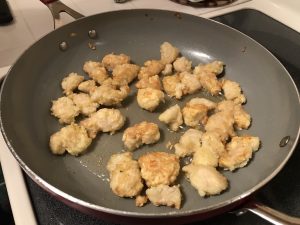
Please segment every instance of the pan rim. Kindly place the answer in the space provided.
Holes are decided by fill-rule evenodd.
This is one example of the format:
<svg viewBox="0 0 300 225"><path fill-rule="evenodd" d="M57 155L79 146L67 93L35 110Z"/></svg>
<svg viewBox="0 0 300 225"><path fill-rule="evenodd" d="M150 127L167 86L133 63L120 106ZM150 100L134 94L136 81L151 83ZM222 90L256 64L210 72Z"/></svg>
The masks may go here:
<svg viewBox="0 0 300 225"><path fill-rule="evenodd" d="M264 186L280 172L292 155L299 141L300 129L300 123L298 129L297 136L286 157L272 173L256 185L243 193L228 200L217 203L202 209L195 209L183 211L177 210L161 213L153 213L131 212L119 210L101 206L84 201L69 194L64 192L50 184L40 177L28 167L18 155L11 144L8 137L6 135L3 123L2 111L0 108L0 130L9 149L27 175L45 190L53 194L61 197L81 207L85 207L97 211L121 216L130 217L146 218L173 217L188 216L208 212L228 206L245 198ZM93 15L79 19L78 21L89 19L93 17L97 17L98 15L116 13L127 11L156 12L178 13L184 15L204 20L208 20L213 23L217 23L221 26L225 27L233 32L235 32L258 45L272 58L273 58L288 76L294 87L298 98L298 108L300 105L300 97L298 89L293 79L287 70L277 58L266 48L252 38L237 30L229 26L213 20L209 18L206 18L176 11L153 9L128 9L124 10L116 10ZM40 41L45 37L49 35L49 33L42 37L26 49L9 70L7 75L9 75L16 62L34 45ZM6 77L1 88L0 96L0 105L2 100L2 93L5 85ZM58 30L71 25L77 21L74 21L66 25L57 29Z"/></svg>

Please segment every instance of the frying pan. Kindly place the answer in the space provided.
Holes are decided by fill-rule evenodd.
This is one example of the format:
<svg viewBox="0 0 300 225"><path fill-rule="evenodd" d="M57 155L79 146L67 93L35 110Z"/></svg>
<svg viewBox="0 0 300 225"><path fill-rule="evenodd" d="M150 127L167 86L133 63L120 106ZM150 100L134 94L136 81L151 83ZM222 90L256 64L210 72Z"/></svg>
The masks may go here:
<svg viewBox="0 0 300 225"><path fill-rule="evenodd" d="M300 112L299 93L290 75L273 55L252 39L229 27L213 21L185 14L169 11L141 9L109 12L83 18L62 27L46 35L25 51L12 67L4 81L1 91L1 130L8 147L26 173L38 184L64 202L82 211L121 223L136 222L147 224L172 222L173 223L185 223L206 218L210 216L230 210L243 203L256 191L268 182L280 171L291 156L299 137ZM86 60L100 60L104 55L112 52L129 54L134 62L140 65L146 60L160 58L159 47L163 41L168 41L179 48L182 54L192 60L195 65L221 59L227 64L224 77L239 82L247 98L246 110L252 115L253 121L249 130L238 132L259 136L262 142L261 148L254 156L249 165L235 172L221 171L230 181L230 188L220 195L202 199L181 174L176 182L181 184L183 195L183 204L180 210L167 207L156 207L150 204L141 208L135 207L133 200L120 198L114 195L109 188L108 174L105 168L108 159L114 153L120 152L123 148L121 140L123 129L114 135L100 134L93 142L85 155L74 157L69 155L55 156L50 151L48 145L50 135L61 128L56 119L50 115L51 101L61 96L60 82L69 72L77 72L83 75L82 66ZM162 135L161 140L155 145L142 147L134 153L134 159L149 151L169 151L166 147L167 142L175 143L182 133L170 133L157 118L160 113L175 102L182 105L192 97L205 95L199 92L180 101L170 99L153 113L146 112L138 107L135 100L136 89L132 88L132 92L120 109L127 119L126 127L144 120L153 121L159 125ZM260 204L249 203L245 208L274 222L286 221L300 224L299 220L279 213Z"/></svg>

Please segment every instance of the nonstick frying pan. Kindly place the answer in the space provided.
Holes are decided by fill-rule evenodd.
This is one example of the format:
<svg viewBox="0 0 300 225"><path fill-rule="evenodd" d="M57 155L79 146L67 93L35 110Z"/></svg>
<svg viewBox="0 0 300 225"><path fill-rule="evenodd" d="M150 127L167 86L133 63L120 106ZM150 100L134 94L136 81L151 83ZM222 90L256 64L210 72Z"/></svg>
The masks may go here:
<svg viewBox="0 0 300 225"><path fill-rule="evenodd" d="M43 188L68 204L83 211L119 222L141 222L145 223L164 222L184 223L205 218L231 209L242 203L253 193L273 178L282 168L292 154L299 138L300 111L299 96L296 86L287 71L273 55L252 39L229 27L213 21L185 14L169 11L140 9L109 12L83 18L62 27L48 34L27 49L11 68L3 84L1 91L1 131L10 150L26 173ZM239 132L259 136L262 142L261 148L254 156L248 166L235 172L221 171L230 181L230 188L220 195L202 199L181 174L177 181L181 186L183 194L183 207L179 210L167 207L156 207L150 204L141 208L135 207L133 199L122 199L114 195L109 188L108 175L105 168L107 161L111 155L123 149L121 138L124 129L114 135L102 134L97 137L84 156L74 157L69 155L57 156L51 154L48 145L50 135L61 128L56 119L50 115L51 101L63 95L60 85L62 79L70 72L77 72L83 75L82 66L86 60L100 60L104 55L112 52L129 54L134 62L140 65L148 59L160 59L159 46L165 40L180 48L181 54L191 59L195 65L212 61L217 59L227 63L224 77L239 82L247 98L246 110L252 115L253 121L249 130ZM167 129L157 118L160 113L175 102L182 105L192 97L203 96L216 100L202 93L198 93L178 101L168 99L166 103L153 113L146 112L137 106L134 95L136 91L133 87L131 94L120 109L127 118L126 127L144 120L153 121L159 125L162 135L161 140L156 145L142 147L134 153L134 159L148 151L170 151L165 147L168 141L175 143L182 133L170 133ZM258 213L275 214L261 205L256 204L248 207ZM277 217L282 220L282 215L277 214L272 218ZM294 218L294 223L300 223Z"/></svg>

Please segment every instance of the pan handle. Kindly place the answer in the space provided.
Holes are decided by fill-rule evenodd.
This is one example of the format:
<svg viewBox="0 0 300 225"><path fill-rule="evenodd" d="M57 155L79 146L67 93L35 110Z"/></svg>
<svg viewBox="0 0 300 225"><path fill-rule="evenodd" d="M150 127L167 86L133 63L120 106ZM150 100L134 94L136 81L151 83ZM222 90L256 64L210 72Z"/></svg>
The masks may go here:
<svg viewBox="0 0 300 225"><path fill-rule="evenodd" d="M254 201L256 200L251 200L247 205L240 209L239 209L233 213L239 216L249 211L273 224L278 225L300 225L300 218L294 217L283 213L269 207L259 202Z"/></svg>

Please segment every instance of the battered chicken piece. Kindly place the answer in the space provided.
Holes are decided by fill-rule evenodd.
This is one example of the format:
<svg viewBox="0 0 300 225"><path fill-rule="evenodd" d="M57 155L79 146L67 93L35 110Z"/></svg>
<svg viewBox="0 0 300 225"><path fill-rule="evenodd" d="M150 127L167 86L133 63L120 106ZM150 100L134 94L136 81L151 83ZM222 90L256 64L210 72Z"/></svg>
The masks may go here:
<svg viewBox="0 0 300 225"><path fill-rule="evenodd" d="M190 94L192 94L201 89L201 84L197 76L188 72L183 72L179 74L181 84L183 85L183 95Z"/></svg>
<svg viewBox="0 0 300 225"><path fill-rule="evenodd" d="M90 95L89 95L85 93L77 93L79 94L74 94L70 95L70 97L73 101L74 103L79 109L82 114L87 116L95 112L96 112L97 108L98 108L99 104L92 101Z"/></svg>
<svg viewBox="0 0 300 225"><path fill-rule="evenodd" d="M86 128L87 132L88 130L89 137L94 138L96 137L98 131L106 132L109 132L113 134L113 133L122 128L124 124L126 119L121 113L118 109L114 109L103 108L92 114L87 118L81 121L80 124L81 125Z"/></svg>
<svg viewBox="0 0 300 225"><path fill-rule="evenodd" d="M169 64L175 61L179 54L179 50L171 44L169 42L165 42L160 46L161 60L163 64Z"/></svg>
<svg viewBox="0 0 300 225"><path fill-rule="evenodd" d="M169 64L166 64L165 67L161 73L165 76L167 75L171 75L173 72L173 66L170 62Z"/></svg>
<svg viewBox="0 0 300 225"><path fill-rule="evenodd" d="M188 129L180 138L179 143L178 143L174 145L175 149L175 154L180 157L190 156L191 155L198 150L201 146L201 139L203 132L195 129Z"/></svg>
<svg viewBox="0 0 300 225"><path fill-rule="evenodd" d="M164 69L164 65L161 61L157 60L149 60L145 62L143 67L141 67L141 68L138 75L138 79L147 78L152 76L157 75Z"/></svg>
<svg viewBox="0 0 300 225"><path fill-rule="evenodd" d="M231 100L235 103L237 104L241 104L246 102L246 98L242 93L242 91L239 84L237 82L228 80L223 80L222 83L222 87L224 94L224 95L227 100Z"/></svg>
<svg viewBox="0 0 300 225"><path fill-rule="evenodd" d="M220 166L230 170L231 171L246 166L248 162L252 157L253 152L258 150L260 145L260 141L258 137L249 136L245 136L237 137L237 136L232 138L230 142L226 145L226 150L221 156L219 160L219 164Z"/></svg>
<svg viewBox="0 0 300 225"><path fill-rule="evenodd" d="M166 110L159 116L159 120L165 123L169 126L172 131L177 131L181 125L182 125L183 121L181 110L178 104L172 106Z"/></svg>
<svg viewBox="0 0 300 225"><path fill-rule="evenodd" d="M102 84L104 80L106 80L108 77L108 75L104 66L99 62L92 61L88 61L84 63L83 70L88 74L90 78L96 81L97 83Z"/></svg>
<svg viewBox="0 0 300 225"><path fill-rule="evenodd" d="M156 206L164 205L166 206L175 207L176 209L180 209L181 203L181 194L180 190L179 185L175 185L171 187L167 185L157 185L159 186L148 188L146 191L146 193L148 197L152 204L154 204Z"/></svg>
<svg viewBox="0 0 300 225"><path fill-rule="evenodd" d="M119 86L127 85L133 81L136 77L137 77L140 67L134 64L129 64L125 63L127 64L116 65L113 70L112 73L113 79Z"/></svg>
<svg viewBox="0 0 300 225"><path fill-rule="evenodd" d="M159 90L162 90L162 87L161 82L158 75L153 75L155 76L147 77L143 78L138 81L135 86L136 86L136 88L140 89L147 88L151 88Z"/></svg>
<svg viewBox="0 0 300 225"><path fill-rule="evenodd" d="M84 77L75 73L71 73L66 77L64 78L61 84L61 86L63 90L64 94L69 95L73 93L73 89L74 91L78 86L84 79Z"/></svg>
<svg viewBox="0 0 300 225"><path fill-rule="evenodd" d="M148 197L146 196L138 195L137 197L136 195L135 204L137 207L141 207L145 205L147 203L148 199Z"/></svg>
<svg viewBox="0 0 300 225"><path fill-rule="evenodd" d="M59 155L63 154L66 150L69 154L77 156L85 151L91 143L92 139L88 137L87 130L86 132L85 128L77 124L73 123L64 127L59 131L53 134L50 138L50 148L53 154L57 154Z"/></svg>
<svg viewBox="0 0 300 225"><path fill-rule="evenodd" d="M197 71L197 67L195 67L194 73L198 78L201 85L204 89L212 95L214 96L219 94L221 91L221 87L222 87L221 83L217 78L215 74L210 72L195 72Z"/></svg>
<svg viewBox="0 0 300 225"><path fill-rule="evenodd" d="M115 194L120 197L133 197L139 195L143 187L139 166L137 161L132 159L132 153L127 152L125 153L121 153L112 155L109 160L107 165L107 169L110 175L110 187Z"/></svg>
<svg viewBox="0 0 300 225"><path fill-rule="evenodd" d="M162 81L164 90L170 97L175 97L178 99L180 99L183 95L184 86L181 82L180 76L178 74L174 74L176 75L166 76L164 77Z"/></svg>
<svg viewBox="0 0 300 225"><path fill-rule="evenodd" d="M226 177L224 176L213 167L211 166L199 165L195 165L193 163L183 167L182 170L185 172L188 179L192 185L198 192L201 197L212 195L216 195L227 189L228 185L228 182Z"/></svg>
<svg viewBox="0 0 300 225"><path fill-rule="evenodd" d="M205 72L210 73L214 73L212 74L218 75L222 73L224 69L224 63L221 61L213 61L213 62L206 64L200 64L196 67L195 68L195 73Z"/></svg>
<svg viewBox="0 0 300 225"><path fill-rule="evenodd" d="M186 72L184 71L188 72L191 71L192 67L192 61L190 61L184 57L179 57L181 58L177 58L173 64L174 69L178 72Z"/></svg>
<svg viewBox="0 0 300 225"><path fill-rule="evenodd" d="M160 138L160 134L158 126L156 124L144 121L143 122L133 125L135 126L129 127L124 131L122 140L124 143L125 147L129 150L134 150L144 144L152 144L157 142Z"/></svg>
<svg viewBox="0 0 300 225"><path fill-rule="evenodd" d="M79 90L86 93L90 94L91 93L97 88L96 83L94 80L86 80L79 84L78 89Z"/></svg>
<svg viewBox="0 0 300 225"><path fill-rule="evenodd" d="M110 54L108 54L103 57L102 62L106 69L107 69L111 71L118 65L131 63L130 62L130 57L124 54L119 54L119 55L112 53Z"/></svg>
<svg viewBox="0 0 300 225"><path fill-rule="evenodd" d="M70 123L74 122L75 118L75 117L79 115L80 110L73 102L70 98L63 96L65 97L61 97L56 100L52 101L52 105L51 109L52 115L58 118L60 123L70 124Z"/></svg>
<svg viewBox="0 0 300 225"><path fill-rule="evenodd" d="M138 89L137 95L137 99L138 105L142 108L151 112L153 111L159 106L160 102L164 102L164 93L160 90L155 89L151 88L145 88L143 89Z"/></svg>
<svg viewBox="0 0 300 225"><path fill-rule="evenodd" d="M148 152L140 157L138 160L141 170L141 174L142 178L146 181L147 186L150 187L157 186L161 184L168 185L172 184L176 179L179 173L180 166L179 162L179 158L175 155L164 152Z"/></svg>
<svg viewBox="0 0 300 225"><path fill-rule="evenodd" d="M207 114L209 109L206 105L202 104L191 104L189 101L184 107L182 110L184 121L184 123L188 126L192 127L196 127L201 124L206 124L206 122L208 118Z"/></svg>
<svg viewBox="0 0 300 225"><path fill-rule="evenodd" d="M204 98L194 97L196 98L192 98L189 102L189 104L193 105L200 104L204 105L210 110L215 109L217 105L216 103L212 101L205 98Z"/></svg>

